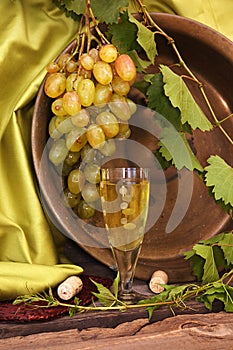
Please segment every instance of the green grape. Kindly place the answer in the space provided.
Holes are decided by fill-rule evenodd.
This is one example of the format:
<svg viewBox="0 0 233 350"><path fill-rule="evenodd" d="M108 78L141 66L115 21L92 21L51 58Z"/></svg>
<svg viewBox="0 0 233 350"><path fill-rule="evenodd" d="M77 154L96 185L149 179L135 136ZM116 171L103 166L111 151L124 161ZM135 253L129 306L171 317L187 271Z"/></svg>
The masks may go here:
<svg viewBox="0 0 233 350"><path fill-rule="evenodd" d="M132 81L136 78L136 68L134 63L130 56L126 54L120 54L115 61L115 68L117 73L123 80L131 82Z"/></svg>
<svg viewBox="0 0 233 350"><path fill-rule="evenodd" d="M66 147L66 144L64 139L57 139L53 144L49 152L49 158L52 163L56 166L63 162L66 156L68 151Z"/></svg>
<svg viewBox="0 0 233 350"><path fill-rule="evenodd" d="M64 163L65 163L70 166L72 167L74 165L79 161L81 154L80 152L75 152L69 151L64 161Z"/></svg>
<svg viewBox="0 0 233 350"><path fill-rule="evenodd" d="M73 169L74 168L70 165L68 165L65 161L61 164L62 166L60 170L59 168L59 170L63 177L65 177L69 175L69 174Z"/></svg>
<svg viewBox="0 0 233 350"><path fill-rule="evenodd" d="M95 89L95 97L93 103L94 105L98 106L104 105L110 101L112 94L112 88L110 84L104 85L97 83Z"/></svg>
<svg viewBox="0 0 233 350"><path fill-rule="evenodd" d="M73 169L69 174L68 176L67 183L69 191L73 193L73 194L77 194L81 192L81 188L82 189L85 182L85 178L84 174L81 170L77 169Z"/></svg>
<svg viewBox="0 0 233 350"><path fill-rule="evenodd" d="M135 102L128 98L127 97L127 102L129 106L131 113L132 116L136 111L137 109L137 106Z"/></svg>
<svg viewBox="0 0 233 350"><path fill-rule="evenodd" d="M91 147L89 143L88 143L82 148L81 153L81 157L82 161L85 161L83 162L88 163L93 162L94 158L95 160L96 150Z"/></svg>
<svg viewBox="0 0 233 350"><path fill-rule="evenodd" d="M89 79L84 79L80 81L77 88L77 92L80 98L81 105L85 107L87 107L91 106L94 100L95 96L95 85L93 81Z"/></svg>
<svg viewBox="0 0 233 350"><path fill-rule="evenodd" d="M107 85L110 84L113 78L113 73L111 67L108 63L102 61L98 61L94 64L93 73L93 74L96 80L103 85Z"/></svg>
<svg viewBox="0 0 233 350"><path fill-rule="evenodd" d="M83 68L88 71L93 70L94 64L95 63L94 58L90 55L86 53L82 54L80 58L80 62Z"/></svg>
<svg viewBox="0 0 233 350"><path fill-rule="evenodd" d="M91 203L97 201L99 198L99 193L97 189L96 185L88 182L86 182L82 189L82 196L86 203Z"/></svg>
<svg viewBox="0 0 233 350"><path fill-rule="evenodd" d="M101 126L106 136L106 137L111 138L115 137L118 134L119 130L119 125L116 117L115 116L115 115L108 111L107 111L100 113L96 118L96 123Z"/></svg>
<svg viewBox="0 0 233 350"><path fill-rule="evenodd" d="M107 157L107 156L111 156L115 153L116 149L116 145L114 139L109 139L105 141L103 145L102 144L100 148L99 149L99 150L103 155Z"/></svg>
<svg viewBox="0 0 233 350"><path fill-rule="evenodd" d="M71 119L70 117L66 118L62 118L64 119L62 120L61 121L62 117L57 117L57 123L56 121L57 126L57 130L61 133L64 134L69 132L73 130L74 128L74 124L73 124Z"/></svg>
<svg viewBox="0 0 233 350"><path fill-rule="evenodd" d="M95 209L93 208L89 205L83 200L82 199L78 205L77 210L77 212L78 216L82 219L88 219L92 217L95 213Z"/></svg>
<svg viewBox="0 0 233 350"><path fill-rule="evenodd" d="M71 115L72 122L75 126L80 127L84 127L88 125L90 120L90 116L89 112L85 109L81 109L78 113L72 116Z"/></svg>
<svg viewBox="0 0 233 350"><path fill-rule="evenodd" d="M87 140L91 146L91 147L96 148L100 147L100 146L105 140L105 135L103 130L100 125L92 124L88 127L86 134L87 138Z"/></svg>
<svg viewBox="0 0 233 350"><path fill-rule="evenodd" d="M58 73L53 73L49 75L48 76L45 82L44 89L46 95L52 98L56 98L64 93L66 86L66 78L64 74L62 73L56 72Z"/></svg>
<svg viewBox="0 0 233 350"><path fill-rule="evenodd" d="M86 180L93 184L99 183L100 181L100 168L98 164L94 163L87 163L84 169L84 173Z"/></svg>
<svg viewBox="0 0 233 350"><path fill-rule="evenodd" d="M105 44L107 45L102 46L99 51L99 56L101 60L105 62L110 63L115 61L118 55L118 53L117 49L114 45L110 44Z"/></svg>
<svg viewBox="0 0 233 350"><path fill-rule="evenodd" d="M130 107L129 106L127 100L125 96L121 96L115 93L114 93L111 98L110 103L109 101L109 106L113 114L118 118L123 121L126 121L130 119L131 115Z"/></svg>
<svg viewBox="0 0 233 350"><path fill-rule="evenodd" d="M67 114L63 107L63 102L62 98L56 98L58 99L54 100L51 106L51 109L54 114L58 116L65 116Z"/></svg>
<svg viewBox="0 0 233 350"><path fill-rule="evenodd" d="M124 96L128 94L130 90L130 83L127 81L125 81L122 79L117 75L113 77L112 85L113 91L119 95L120 95Z"/></svg>
<svg viewBox="0 0 233 350"><path fill-rule="evenodd" d="M66 135L66 145L67 149L73 152L79 152L84 146L87 143L86 130L85 128L81 128L77 127L73 129L67 134Z"/></svg>
<svg viewBox="0 0 233 350"><path fill-rule="evenodd" d="M50 121L49 124L49 129L48 127L49 134L51 138L56 139L60 138L62 135L58 130L56 126L56 118L58 117L54 116L53 116Z"/></svg>
<svg viewBox="0 0 233 350"><path fill-rule="evenodd" d="M68 188L66 188L63 193L63 201L66 207L70 207L73 208L77 206L80 203L81 199L81 193L73 194L75 193L70 192Z"/></svg>
<svg viewBox="0 0 233 350"><path fill-rule="evenodd" d="M68 115L73 115L77 113L81 110L81 103L80 98L76 92L74 91L67 91L63 96L63 107Z"/></svg>

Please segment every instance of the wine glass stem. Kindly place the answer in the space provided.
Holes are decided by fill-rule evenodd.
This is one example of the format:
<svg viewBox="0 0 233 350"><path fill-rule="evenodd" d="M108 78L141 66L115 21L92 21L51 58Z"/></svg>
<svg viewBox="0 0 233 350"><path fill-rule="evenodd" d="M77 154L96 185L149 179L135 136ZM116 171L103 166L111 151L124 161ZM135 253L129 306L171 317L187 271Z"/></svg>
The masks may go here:
<svg viewBox="0 0 233 350"><path fill-rule="evenodd" d="M112 247L113 255L116 262L117 266L120 276L120 284L121 288L119 294L119 298L123 300L127 300L133 298L134 294L132 286L133 286L133 281L136 267L138 258L141 248L141 244L139 245L133 249L129 250L123 250Z"/></svg>

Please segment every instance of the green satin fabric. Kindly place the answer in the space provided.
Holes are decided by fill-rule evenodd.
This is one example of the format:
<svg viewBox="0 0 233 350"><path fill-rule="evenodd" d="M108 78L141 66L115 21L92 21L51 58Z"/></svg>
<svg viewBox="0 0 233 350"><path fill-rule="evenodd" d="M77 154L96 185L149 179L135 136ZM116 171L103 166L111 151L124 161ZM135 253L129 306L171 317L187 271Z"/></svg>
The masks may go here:
<svg viewBox="0 0 233 350"><path fill-rule="evenodd" d="M78 274L82 272L82 268L68 263L62 265L62 248L64 244L64 237L50 226L42 209L36 188L31 153L30 137L33 108L36 95L45 73L45 66L50 61L73 39L77 31L77 25L71 18L67 18L50 0L0 0L0 7L1 18L0 23L0 159L0 300L10 300L20 295L41 291L49 286L55 286L71 274ZM233 35L233 28L231 22L231 17L233 13L233 0L227 0L193 0L192 4L182 0L144 0L150 11L174 13L192 18L211 26L232 39Z"/></svg>

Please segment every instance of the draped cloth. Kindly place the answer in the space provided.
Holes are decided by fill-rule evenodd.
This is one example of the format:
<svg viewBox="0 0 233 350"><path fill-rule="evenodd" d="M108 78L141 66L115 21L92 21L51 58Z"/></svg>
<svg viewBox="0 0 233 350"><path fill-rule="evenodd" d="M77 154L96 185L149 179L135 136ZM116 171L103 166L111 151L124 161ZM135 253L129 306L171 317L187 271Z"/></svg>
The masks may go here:
<svg viewBox="0 0 233 350"><path fill-rule="evenodd" d="M20 295L41 291L49 286L53 287L57 285L67 277L81 273L83 267L76 266L65 260L62 250L64 245L65 237L50 225L40 203L40 199L38 195L32 160L30 138L33 109L37 92L46 72L45 68L48 62L54 59L75 36L78 26L70 17L66 17L50 0L1 0L0 5L1 18L0 23L0 81L1 85L0 94L0 300L11 300ZM191 4L182 0L144 0L150 11L173 13L195 19L212 27L232 39L233 35L233 28L231 24L231 19L233 12L233 0L193 0Z"/></svg>

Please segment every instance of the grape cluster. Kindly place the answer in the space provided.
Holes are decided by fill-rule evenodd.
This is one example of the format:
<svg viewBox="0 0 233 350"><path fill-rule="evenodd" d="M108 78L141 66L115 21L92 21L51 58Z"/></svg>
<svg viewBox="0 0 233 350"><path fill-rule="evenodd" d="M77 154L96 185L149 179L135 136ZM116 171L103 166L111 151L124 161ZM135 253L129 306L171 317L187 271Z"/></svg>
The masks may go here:
<svg viewBox="0 0 233 350"><path fill-rule="evenodd" d="M70 53L61 54L56 62L52 62L47 65L47 75L44 86L45 94L52 99L51 109L53 114L49 124L49 135L54 140L49 151L49 159L58 169L62 168L62 174L64 181L63 199L65 204L73 209L80 218L87 219L95 214L95 205L91 205L99 200L98 186L100 178L98 159L113 155L116 149L115 138L129 138L131 133L129 120L136 110L136 105L127 96L136 77L136 68L131 58L126 54L119 54L115 46L111 44L106 44L98 48L92 48L87 52L83 53L77 58Z"/></svg>

